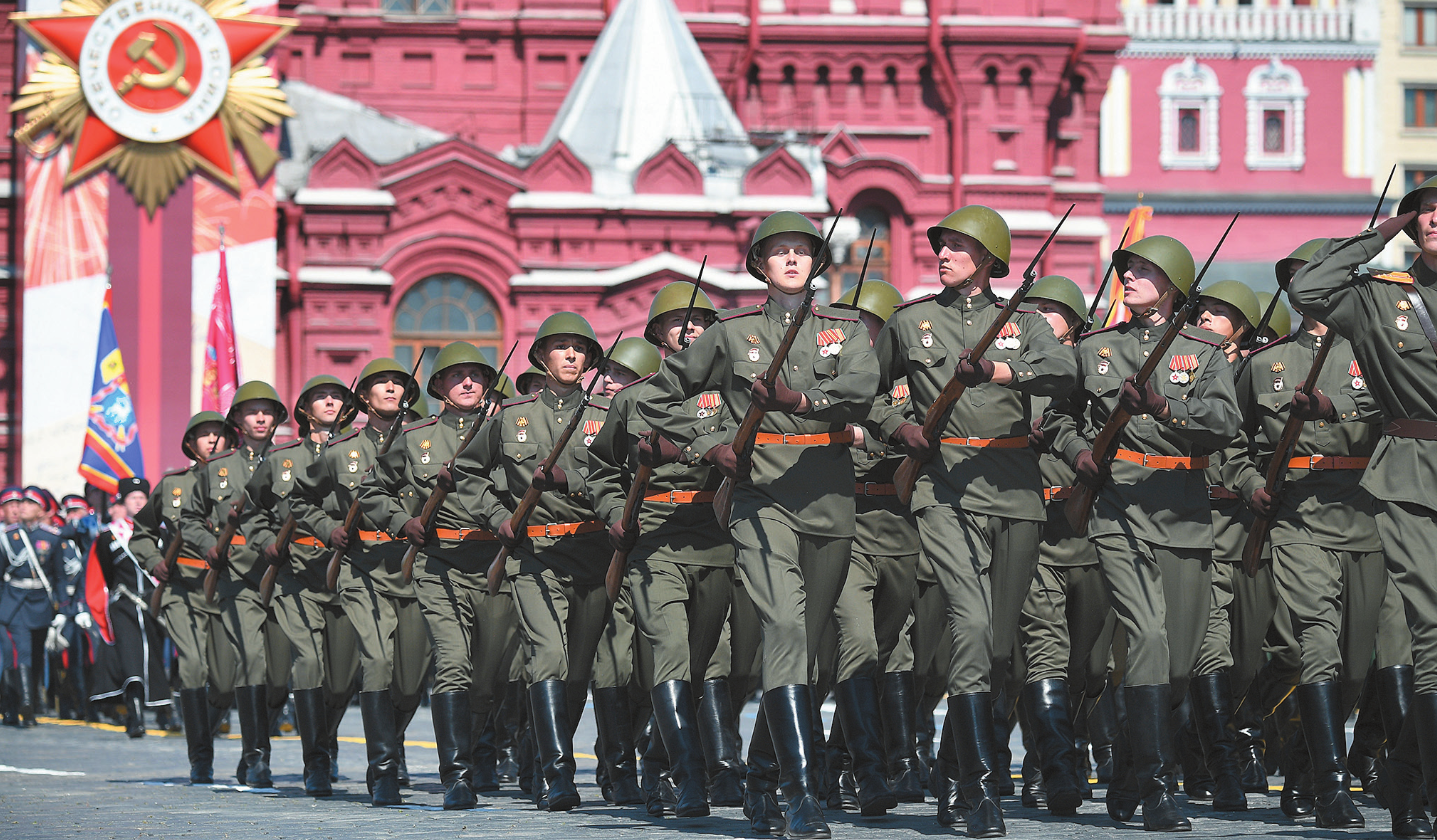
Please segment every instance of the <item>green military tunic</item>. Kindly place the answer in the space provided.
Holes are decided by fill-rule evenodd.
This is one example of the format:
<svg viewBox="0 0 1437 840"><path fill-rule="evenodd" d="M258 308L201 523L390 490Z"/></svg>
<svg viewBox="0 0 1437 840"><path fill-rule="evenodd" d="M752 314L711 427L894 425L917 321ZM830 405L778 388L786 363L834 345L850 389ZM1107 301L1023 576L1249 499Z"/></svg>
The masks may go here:
<svg viewBox="0 0 1437 840"><path fill-rule="evenodd" d="M608 400L596 396L583 410L579 425L555 463L567 476L567 492L542 492L527 523L529 529L580 525L578 532L529 536L522 534L505 570L513 589L528 681L562 680L587 687L597 646L610 608L602 584L610 551L606 535L588 499L586 480L593 467L589 449L608 418ZM511 515L532 482L534 472L551 452L556 441L581 405L583 392L577 388L562 396L547 388L536 394L506 403L500 413L490 419L458 460L453 471L459 493L479 501L471 513L495 532Z"/></svg>
<svg viewBox="0 0 1437 840"><path fill-rule="evenodd" d="M1437 274L1421 258L1404 274L1375 275L1360 273L1359 268L1377 257L1386 245L1381 235L1371 230L1353 238L1331 240L1294 278L1289 292L1296 307L1351 339L1353 355L1386 425L1360 484L1374 497L1377 527L1389 570L1404 601L1411 631L1416 694L1437 693L1437 544L1437 441L1411 435L1394 422L1437 423L1437 353L1423 333L1407 293L1416 293L1429 312L1437 305Z"/></svg>
<svg viewBox="0 0 1437 840"><path fill-rule="evenodd" d="M357 634L362 692L394 690L396 706L405 713L417 707L422 680L429 664L430 639L411 584L403 583L401 565L406 543L394 541L388 521L376 522L363 515L341 565L337 588L342 605ZM291 505L301 531L327 542L335 528L342 526L352 501L359 495L361 482L375 461L393 422L372 418L365 428L332 440L302 474L297 474ZM323 561L327 567L329 552L325 551Z"/></svg>
<svg viewBox="0 0 1437 840"><path fill-rule="evenodd" d="M637 626L653 650L654 684L677 680L691 682L704 679L722 636L732 597L734 549L724 530L718 526L711 501L723 477L705 463L672 463L656 468L644 493L647 498L668 494L664 500L643 501L640 511L640 535L627 560L627 588ZM636 408L651 397L651 376L628 385L613 398L607 420L590 448L593 469L586 484L598 517L610 525L621 520L628 493L638 466L638 442L652 430ZM697 432L710 418L720 416L722 396L712 390L689 398L680 409Z"/></svg>
<svg viewBox="0 0 1437 840"><path fill-rule="evenodd" d="M1244 414L1242 448L1224 464L1224 481L1246 499L1266 483L1266 472L1291 411L1293 392L1307 378L1323 342L1333 342L1315 387L1332 400L1338 418L1305 422L1290 458L1353 458L1348 464L1333 461L1319 469L1289 468L1270 532L1273 563L1271 568L1278 594L1289 609L1302 654L1303 685L1343 678L1345 695L1359 690L1372 654L1378 616L1388 584L1370 494L1360 486L1363 469L1380 439L1380 415L1350 341L1331 331L1322 337L1301 330L1254 353L1237 389Z"/></svg>
<svg viewBox="0 0 1437 840"><path fill-rule="evenodd" d="M1126 679L1129 686L1172 684L1172 696L1183 695L1200 649L1209 612L1212 524L1207 481L1202 468L1158 469L1118 458L1112 462L1111 476L1098 495L1089 519L1088 534L1095 547L1112 604L1126 633ZM1240 422L1231 367L1211 333L1186 327L1157 365L1151 384L1166 398L1171 417L1165 421L1148 415L1134 416L1118 435L1117 448L1133 453L1190 459L1204 457L1227 446L1238 432ZM1131 321L1084 337L1077 350L1082 387L1067 404L1049 413L1043 427L1050 447L1070 465L1090 447L1117 406L1123 379L1138 372L1168 327Z"/></svg>
<svg viewBox="0 0 1437 840"><path fill-rule="evenodd" d="M965 442L943 443L918 477L912 500L925 553L932 562L944 600L953 642L947 688L954 695L989 691L994 679L1006 680L1016 640L1019 615L1036 569L1041 522L1045 519L1037 454L1026 446L1034 412L1033 398L1065 395L1075 385L1074 351L1058 342L1048 322L1036 312L1017 311L983 357L1010 366L1013 380L1007 385L989 383L966 389L943 423L940 439ZM951 378L962 351L974 347L1003 311L1000 299L989 289L975 289L971 294L950 290L900 306L886 323L875 344L884 390L906 376L916 416L924 418ZM878 426L889 437L906 420L900 412L890 412ZM998 445L968 444L969 440L993 441Z"/></svg>
<svg viewBox="0 0 1437 840"><path fill-rule="evenodd" d="M492 598L487 593L486 571L499 545L487 522L470 512L488 508L492 502L478 495L493 492L485 485L469 482L444 497L431 525L435 533L414 561L414 587L434 644L435 670L432 692L469 691L471 716L482 723L494 705L497 688L507 681L508 669L517 645L517 620L511 595L507 590ZM401 436L361 485L361 500L367 520L383 523L388 532L398 534L405 524L420 513L435 489L440 469L455 455L463 439L482 421L478 414L462 415L445 410L444 414L406 426Z"/></svg>
<svg viewBox="0 0 1437 840"><path fill-rule="evenodd" d="M753 446L750 478L734 486L730 523L740 578L760 620L764 690L811 682L820 633L830 617L847 571L855 525L852 458L838 446L766 443ZM669 357L653 380L652 397L637 404L640 417L682 448L686 463L698 463L714 446L732 442L750 404L752 383L765 374L796 313L772 298L765 303L724 313L686 351ZM782 367L781 378L790 389L806 395L811 407L803 415L767 412L758 427L760 435L838 435L867 415L877 390L877 372L865 328L850 312L815 305L801 326ZM721 411L696 428L685 406L693 397L714 390L721 396Z"/></svg>

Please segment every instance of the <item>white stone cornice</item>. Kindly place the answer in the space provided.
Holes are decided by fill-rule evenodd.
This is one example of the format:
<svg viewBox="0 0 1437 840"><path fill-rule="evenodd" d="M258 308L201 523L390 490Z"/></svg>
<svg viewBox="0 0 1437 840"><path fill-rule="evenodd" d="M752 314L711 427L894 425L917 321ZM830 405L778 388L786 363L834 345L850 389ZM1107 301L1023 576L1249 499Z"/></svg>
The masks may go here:
<svg viewBox="0 0 1437 840"><path fill-rule="evenodd" d="M395 206L396 202L394 195L386 190L355 188L306 188L297 190L294 197L295 203L303 206L390 207Z"/></svg>

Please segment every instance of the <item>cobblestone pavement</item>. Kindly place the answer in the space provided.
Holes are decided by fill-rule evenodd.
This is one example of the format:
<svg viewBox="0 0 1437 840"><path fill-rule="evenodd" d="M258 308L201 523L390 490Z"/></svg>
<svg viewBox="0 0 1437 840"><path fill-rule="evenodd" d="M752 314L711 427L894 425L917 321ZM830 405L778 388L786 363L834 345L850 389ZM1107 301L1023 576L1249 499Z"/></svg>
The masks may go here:
<svg viewBox="0 0 1437 840"><path fill-rule="evenodd" d="M364 840L406 835L413 837L599 838L618 840L643 832L652 839L663 832L730 837L748 836L747 824L738 808L716 809L712 817L693 820L650 820L640 808L605 805L594 782L592 715L586 713L578 733L580 809L566 814L540 814L516 787L482 797L480 809L444 813L428 710L422 707L409 730L406 753L413 780L404 808L370 808L364 785L364 749L358 711L352 708L341 729L340 780L331 799L314 800L302 794L299 739L289 736L274 741L273 766L277 790L257 791L228 786L192 787L185 783L187 768L183 735L156 732L133 743L114 727L48 721L29 731L0 726L0 839L17 840L24 838L287 838ZM1319 838L1390 835L1389 817L1365 796L1356 797L1368 823L1366 831L1318 831L1310 818L1294 823L1280 813L1275 789L1271 796L1248 796L1251 810L1245 815L1216 815L1203 805L1187 805L1196 837L1261 836ZM1009 837L1078 840L1107 836L1112 832L1140 832L1140 822L1121 827L1106 816L1099 787L1094 801L1084 804L1078 816L1064 821L1021 806L1016 797L1004 798ZM936 823L931 802L903 806L884 819L829 812L834 838L849 840L918 835L954 835ZM216 777L233 769L240 749L237 735L216 744ZM1016 743L1014 767L1021 761L1021 745ZM746 726L752 726L752 704Z"/></svg>

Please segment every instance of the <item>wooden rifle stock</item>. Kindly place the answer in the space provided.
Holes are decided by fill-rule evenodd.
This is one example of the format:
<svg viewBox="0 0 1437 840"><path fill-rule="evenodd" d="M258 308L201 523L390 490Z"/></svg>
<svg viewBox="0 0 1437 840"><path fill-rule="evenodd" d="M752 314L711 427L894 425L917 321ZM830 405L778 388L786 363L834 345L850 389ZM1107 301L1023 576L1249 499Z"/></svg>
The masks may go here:
<svg viewBox="0 0 1437 840"><path fill-rule="evenodd" d="M214 604L219 574L226 567L228 553L239 526L239 520L248 501L247 493L240 493L238 501L232 506L226 525L219 538L217 545L218 549L215 561L208 570L204 582L204 590L207 603Z"/></svg>
<svg viewBox="0 0 1437 840"><path fill-rule="evenodd" d="M638 528L640 511L643 500L654 471L652 467L641 465L637 471L623 509L622 518L626 531ZM616 601L620 590L629 552L625 550L616 550L612 556L605 578L606 592L611 603Z"/></svg>
<svg viewBox="0 0 1437 840"><path fill-rule="evenodd" d="M277 553L274 561L268 565L261 580L260 591L263 606L268 607L272 599L275 584L279 570L289 556L289 549L297 524L295 516L291 513L286 519L277 535L276 540Z"/></svg>
<svg viewBox="0 0 1437 840"><path fill-rule="evenodd" d="M1268 466L1265 487L1269 494L1276 496L1284 484L1290 457L1300 437L1305 421L1290 411ZM1261 555L1270 531L1271 519L1257 514L1250 529L1243 553L1243 569L1250 577L1255 576L1262 563ZM1314 391L1316 381L1334 341L1325 340L1315 356L1313 363L1299 392L1310 396ZM1323 336L1329 340L1333 336Z"/></svg>
<svg viewBox="0 0 1437 840"><path fill-rule="evenodd" d="M183 544L183 539L176 527L171 534L160 566L166 571L165 579L158 582L153 591L149 603L151 615L157 617L160 613L160 607L170 575L175 575L179 553Z"/></svg>
<svg viewBox="0 0 1437 840"><path fill-rule="evenodd" d="M449 489L436 483L419 515L427 534L433 526L438 511L447 497ZM459 444L454 455L443 466L443 470L448 471L452 469L458 458L464 451L487 419L491 401L485 399L475 417L475 421ZM420 546L411 543L407 549L402 562L402 578L405 585L413 581L413 569Z"/></svg>

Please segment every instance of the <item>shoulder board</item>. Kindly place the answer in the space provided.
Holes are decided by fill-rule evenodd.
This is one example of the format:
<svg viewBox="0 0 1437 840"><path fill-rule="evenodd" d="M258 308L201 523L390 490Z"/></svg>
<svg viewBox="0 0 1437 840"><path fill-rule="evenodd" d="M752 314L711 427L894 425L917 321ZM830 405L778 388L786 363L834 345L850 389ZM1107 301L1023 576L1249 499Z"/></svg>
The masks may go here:
<svg viewBox="0 0 1437 840"><path fill-rule="evenodd" d="M657 372L642 377L638 379L621 389L621 392L629 388L646 382L657 376Z"/></svg>
<svg viewBox="0 0 1437 840"><path fill-rule="evenodd" d="M207 460L206 464L211 464L228 457L237 454L239 450L233 448L216 452Z"/></svg>
<svg viewBox="0 0 1437 840"><path fill-rule="evenodd" d="M1289 334L1258 348L1251 353L1250 357L1255 356L1279 346L1289 343L1293 340L1293 335Z"/></svg>
<svg viewBox="0 0 1437 840"><path fill-rule="evenodd" d="M282 451L300 446L304 442L304 438L296 438L296 439L272 448L271 453Z"/></svg>
<svg viewBox="0 0 1437 840"><path fill-rule="evenodd" d="M1374 280L1405 285L1412 285L1415 281L1413 275L1407 272L1377 272L1368 275Z"/></svg>
<svg viewBox="0 0 1437 840"><path fill-rule="evenodd" d="M502 407L506 409L510 407L526 404L537 400L538 396L537 394L531 394L529 395L515 398L504 402Z"/></svg>
<svg viewBox="0 0 1437 840"><path fill-rule="evenodd" d="M1124 323L1115 324L1108 327L1092 331L1084 334L1080 336L1080 340L1083 339L1119 329L1120 327L1124 326Z"/></svg>
<svg viewBox="0 0 1437 840"><path fill-rule="evenodd" d="M938 296L935 294L930 294L919 298L901 303L896 307L895 312L912 306L916 304L933 300Z"/></svg>
<svg viewBox="0 0 1437 840"><path fill-rule="evenodd" d="M193 467L185 467L162 474L162 481L164 478L179 477L188 474Z"/></svg>
<svg viewBox="0 0 1437 840"><path fill-rule="evenodd" d="M62 534L61 533L60 529L49 523L41 523L37 526L37 530L45 531L51 534L56 535Z"/></svg>
<svg viewBox="0 0 1437 840"><path fill-rule="evenodd" d="M762 312L762 304L757 304L752 306L728 311L719 315L718 320L725 321L741 317L759 314Z"/></svg>
<svg viewBox="0 0 1437 840"><path fill-rule="evenodd" d="M1181 332L1182 336L1200 343L1215 347L1220 347L1222 342L1222 337L1211 332L1194 326L1185 326Z"/></svg>
<svg viewBox="0 0 1437 840"><path fill-rule="evenodd" d="M834 307L822 305L816 305L812 308L814 314L830 320L836 320L848 322L860 322L856 310L846 309L841 309Z"/></svg>
<svg viewBox="0 0 1437 840"><path fill-rule="evenodd" d="M1034 308L1024 308L1024 304L1020 303L1018 307L1015 308L1015 314L1025 314L1036 315L1041 314Z"/></svg>
<svg viewBox="0 0 1437 840"><path fill-rule="evenodd" d="M356 437L364 430L358 429L337 438L332 439L328 442L328 446L333 446L333 444Z"/></svg>
<svg viewBox="0 0 1437 840"><path fill-rule="evenodd" d="M588 407L600 410L607 412L610 407L610 399L601 395L595 395L589 402Z"/></svg>
<svg viewBox="0 0 1437 840"><path fill-rule="evenodd" d="M412 431L430 426L438 422L438 417L434 416L423 420L417 421L402 428L401 433L406 434Z"/></svg>

